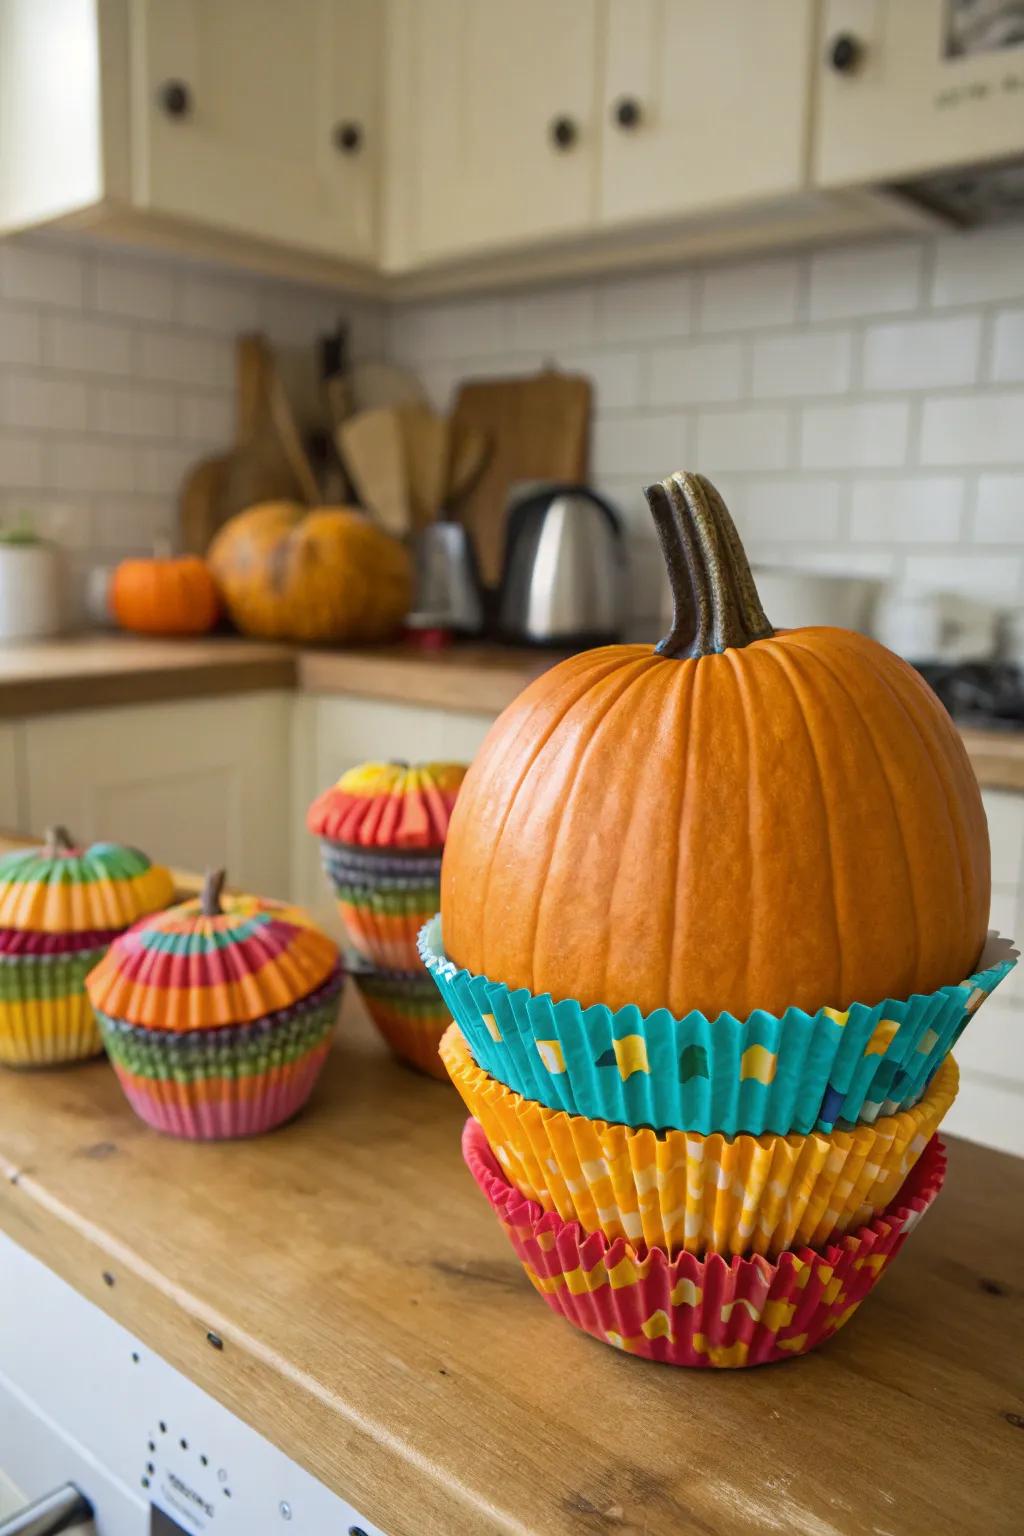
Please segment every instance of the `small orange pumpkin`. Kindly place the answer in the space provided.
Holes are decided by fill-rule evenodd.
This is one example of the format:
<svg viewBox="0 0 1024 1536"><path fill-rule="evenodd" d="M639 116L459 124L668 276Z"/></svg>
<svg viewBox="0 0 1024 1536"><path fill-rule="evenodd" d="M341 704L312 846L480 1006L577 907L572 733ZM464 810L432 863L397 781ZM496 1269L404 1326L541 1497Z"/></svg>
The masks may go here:
<svg viewBox="0 0 1024 1536"><path fill-rule="evenodd" d="M207 555L233 622L244 633L260 637L311 642L371 641L388 639L399 628L412 600L412 566L408 551L400 542L378 528L362 512L342 507L307 508L291 502L268 502L233 516L216 535Z"/></svg>
<svg viewBox="0 0 1024 1536"><path fill-rule="evenodd" d="M574 655L533 682L495 723L467 774L452 816L442 868L443 938L451 961L509 986L606 1005L736 1014L876 1002L961 981L972 972L986 937L990 890L988 836L978 787L957 731L933 692L906 662L859 633L824 627L775 632L763 613L735 526L714 487L701 476L678 474L646 490L669 569L675 608L672 631L658 646L616 645Z"/></svg>
<svg viewBox="0 0 1024 1536"><path fill-rule="evenodd" d="M113 571L107 603L113 618L122 629L148 634L173 635L203 634L213 628L219 616L220 606L216 585L205 561L194 555L176 557L123 560Z"/></svg>

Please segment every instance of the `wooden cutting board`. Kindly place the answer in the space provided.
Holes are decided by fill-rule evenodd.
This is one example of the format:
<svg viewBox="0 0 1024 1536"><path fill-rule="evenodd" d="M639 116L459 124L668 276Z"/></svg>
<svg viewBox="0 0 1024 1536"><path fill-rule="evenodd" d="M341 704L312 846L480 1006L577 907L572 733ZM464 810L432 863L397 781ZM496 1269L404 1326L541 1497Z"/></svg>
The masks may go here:
<svg viewBox="0 0 1024 1536"><path fill-rule="evenodd" d="M515 482L527 480L583 481L587 478L592 387L587 377L548 370L529 378L469 380L460 387L453 412L453 437L470 428L483 433L491 448L480 478L454 512L470 531L484 584L493 588L500 580L504 551L508 493Z"/></svg>

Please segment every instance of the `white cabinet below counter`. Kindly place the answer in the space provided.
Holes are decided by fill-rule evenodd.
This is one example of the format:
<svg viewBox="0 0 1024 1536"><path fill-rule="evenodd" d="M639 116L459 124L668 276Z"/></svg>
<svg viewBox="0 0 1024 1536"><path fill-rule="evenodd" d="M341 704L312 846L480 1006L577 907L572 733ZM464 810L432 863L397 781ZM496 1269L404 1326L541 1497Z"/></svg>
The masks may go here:
<svg viewBox="0 0 1024 1536"><path fill-rule="evenodd" d="M280 691L179 702L80 711L30 718L24 723L25 803L23 815L5 817L3 825L38 834L54 823L64 823L79 841L110 839L138 846L156 860L195 871L224 866L232 884L259 893L287 898L290 884L288 823L290 694Z"/></svg>

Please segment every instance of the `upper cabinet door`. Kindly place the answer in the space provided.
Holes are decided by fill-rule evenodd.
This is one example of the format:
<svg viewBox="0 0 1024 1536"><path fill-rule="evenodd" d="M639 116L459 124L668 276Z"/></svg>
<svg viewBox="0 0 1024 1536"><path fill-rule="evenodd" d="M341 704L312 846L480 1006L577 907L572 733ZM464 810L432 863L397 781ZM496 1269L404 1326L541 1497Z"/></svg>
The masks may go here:
<svg viewBox="0 0 1024 1536"><path fill-rule="evenodd" d="M610 222L689 214L754 199L790 193L805 185L807 160L807 103L813 54L814 0L713 0L609 0L603 109L602 220Z"/></svg>
<svg viewBox="0 0 1024 1536"><path fill-rule="evenodd" d="M391 7L390 109L397 131L390 194L398 255L407 259L461 255L585 229L595 216L598 0L400 0Z"/></svg>
<svg viewBox="0 0 1024 1536"><path fill-rule="evenodd" d="M1020 4L999 0L826 0L818 71L815 176L821 186L904 177L1006 155L1019 155L1024 147L1024 13Z"/></svg>
<svg viewBox="0 0 1024 1536"><path fill-rule="evenodd" d="M341 257L371 259L376 247L376 178L380 162L381 6L373 0L132 0L136 134L133 178L138 204L222 229Z"/></svg>

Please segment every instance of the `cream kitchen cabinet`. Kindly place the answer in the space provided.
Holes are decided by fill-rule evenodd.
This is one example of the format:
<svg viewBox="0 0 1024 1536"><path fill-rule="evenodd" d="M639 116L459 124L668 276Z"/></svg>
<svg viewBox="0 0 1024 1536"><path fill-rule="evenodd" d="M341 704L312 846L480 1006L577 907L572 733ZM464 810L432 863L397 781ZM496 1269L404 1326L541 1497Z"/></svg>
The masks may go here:
<svg viewBox="0 0 1024 1536"><path fill-rule="evenodd" d="M952 4L947 0L823 0L821 49L817 67L814 173L817 184L825 188L855 183L890 181L1019 153L1024 149L1024 54L1019 7Z"/></svg>
<svg viewBox="0 0 1024 1536"><path fill-rule="evenodd" d="M37 832L54 823L65 823L80 841L109 838L137 845L157 859L194 871L225 865L232 883L264 894L289 896L290 854L287 812L290 785L289 728L292 695L282 691L179 702L90 710L32 718L23 723L26 803L19 826Z"/></svg>
<svg viewBox="0 0 1024 1536"><path fill-rule="evenodd" d="M393 144L389 167L393 236L406 262L458 256L584 230L595 221L599 142L597 111L601 0L519 0L513 7L481 0L390 0L388 94Z"/></svg>
<svg viewBox="0 0 1024 1536"><path fill-rule="evenodd" d="M380 96L383 8L377 0L117 0L0 0L0 124L4 149L0 169L0 230L58 219L95 226L98 232L203 248L203 232L220 252L273 265L269 250L291 250L291 270L301 258L370 264L376 255L378 174L383 132Z"/></svg>
<svg viewBox="0 0 1024 1536"><path fill-rule="evenodd" d="M757 0L608 0L602 95L603 135L600 182L600 215L603 223L684 215L798 192L806 183L808 151L806 106L814 56L815 0L792 0L769 6Z"/></svg>

